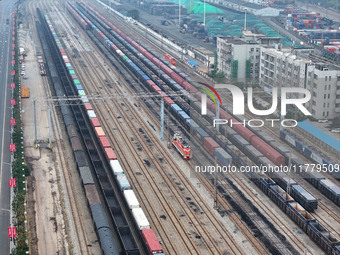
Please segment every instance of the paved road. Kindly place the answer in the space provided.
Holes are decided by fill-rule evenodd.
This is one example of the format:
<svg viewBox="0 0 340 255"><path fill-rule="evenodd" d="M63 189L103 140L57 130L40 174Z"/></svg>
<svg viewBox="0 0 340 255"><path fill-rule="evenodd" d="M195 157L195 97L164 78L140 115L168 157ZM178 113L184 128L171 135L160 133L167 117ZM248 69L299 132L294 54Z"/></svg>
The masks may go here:
<svg viewBox="0 0 340 255"><path fill-rule="evenodd" d="M10 8L9 4L13 2L9 0L2 0L0 3L0 254L9 255L10 245L7 230L10 223L10 215L9 211L10 205L10 192L8 184L8 180L10 177L10 169L9 165L10 159L9 147L10 139L10 127L9 123L10 115L10 108L9 104L10 100L10 78L11 80L10 72L11 68L10 63L11 58L10 54L11 50L9 47L11 47L10 41L11 37L10 33L11 27L11 23L7 26L6 21L7 17L11 21L10 12Z"/></svg>

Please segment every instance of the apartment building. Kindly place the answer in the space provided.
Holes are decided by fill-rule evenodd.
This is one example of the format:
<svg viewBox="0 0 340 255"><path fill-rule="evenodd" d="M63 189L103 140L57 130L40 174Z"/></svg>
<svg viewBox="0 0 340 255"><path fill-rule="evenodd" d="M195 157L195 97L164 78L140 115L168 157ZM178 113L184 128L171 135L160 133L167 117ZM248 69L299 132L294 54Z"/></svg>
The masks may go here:
<svg viewBox="0 0 340 255"><path fill-rule="evenodd" d="M306 88L311 92L312 96L311 100L304 106L311 112L313 117L317 119L331 119L340 115L340 67L334 65L320 57L313 55L298 54L294 49L278 49L261 47L260 62L260 84L266 92L271 93L272 87L295 87ZM297 98L302 95L297 94L290 94L290 98Z"/></svg>
<svg viewBox="0 0 340 255"><path fill-rule="evenodd" d="M254 81L258 81L259 77L260 53L260 47L263 45L270 45L277 44L281 42L281 38L271 37L266 37L265 35L261 34L254 33L250 31L243 31L242 37L217 37L217 70L224 73L227 79L241 82Z"/></svg>

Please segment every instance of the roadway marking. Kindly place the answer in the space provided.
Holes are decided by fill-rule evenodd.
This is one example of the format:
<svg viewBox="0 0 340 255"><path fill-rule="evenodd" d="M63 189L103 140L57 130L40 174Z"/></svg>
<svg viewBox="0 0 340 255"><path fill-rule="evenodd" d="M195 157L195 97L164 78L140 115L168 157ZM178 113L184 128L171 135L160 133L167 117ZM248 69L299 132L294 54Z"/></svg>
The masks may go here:
<svg viewBox="0 0 340 255"><path fill-rule="evenodd" d="M8 62L8 58L6 60L6 64L7 68L6 69L5 86L5 90L4 105L3 122L2 142L1 156L1 160L0 173L0 196L1 198L1 194L2 178L2 172L4 161L3 157L4 145L4 136L5 132L6 108L6 104L7 104L6 100L7 96L8 74L8 70L9 66ZM9 43L8 45L8 50L9 48ZM8 57L8 55L6 56Z"/></svg>

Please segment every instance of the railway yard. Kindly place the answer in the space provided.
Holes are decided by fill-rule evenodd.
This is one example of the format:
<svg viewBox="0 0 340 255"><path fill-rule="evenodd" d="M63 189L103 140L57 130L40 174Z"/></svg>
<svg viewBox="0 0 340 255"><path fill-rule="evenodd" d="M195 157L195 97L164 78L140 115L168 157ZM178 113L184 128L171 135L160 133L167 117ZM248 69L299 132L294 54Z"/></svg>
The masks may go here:
<svg viewBox="0 0 340 255"><path fill-rule="evenodd" d="M267 125L260 128L220 125L218 130L212 124L215 117L241 122L238 116L233 116L225 107L233 104L231 94L217 88L224 107L218 109L212 100L207 99L207 115L201 115L202 84L212 84L212 79L193 70L183 58L177 57L175 67L163 58L164 54L179 55L157 45L150 37L136 31L136 25L121 14L111 11L104 1L24 0L19 5L20 23L18 27L19 41L26 46L27 53L21 67L28 79L21 79L21 86L29 87L29 98L21 99L21 113L23 125L25 160L32 174L27 180L27 225L29 254L177 254L262 254L340 254L340 173L314 173L305 167L316 164L314 153L306 143L299 143L303 135ZM264 166L293 166L307 171L272 172L239 171L246 168L256 170ZM322 163L339 168L338 154L325 150ZM210 167L230 165L238 171L222 172L196 171ZM244 119L255 119L259 122L259 117L247 112ZM41 58L45 64L42 72Z"/></svg>

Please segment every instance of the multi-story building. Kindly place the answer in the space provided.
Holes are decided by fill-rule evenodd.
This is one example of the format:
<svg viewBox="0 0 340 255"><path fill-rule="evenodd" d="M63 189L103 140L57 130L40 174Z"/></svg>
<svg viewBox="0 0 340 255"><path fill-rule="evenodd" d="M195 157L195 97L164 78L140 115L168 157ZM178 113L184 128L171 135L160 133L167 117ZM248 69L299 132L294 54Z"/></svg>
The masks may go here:
<svg viewBox="0 0 340 255"><path fill-rule="evenodd" d="M331 119L340 115L340 67L332 64L314 55L305 55L301 56L291 49L277 49L261 47L260 78L260 83L266 92L270 93L273 87L295 87L306 88L311 92L312 96L311 100L304 106L311 112L313 117L317 119L322 119L327 118ZM297 98L302 95L292 93L291 98Z"/></svg>
<svg viewBox="0 0 340 255"><path fill-rule="evenodd" d="M251 31L243 31L242 37L217 37L217 70L224 73L227 79L234 80L241 82L252 81L257 81L259 77L260 51L261 45L271 45L276 44L281 42L281 38L267 37L265 35L252 33Z"/></svg>

